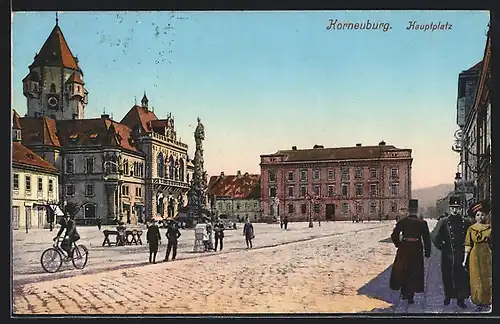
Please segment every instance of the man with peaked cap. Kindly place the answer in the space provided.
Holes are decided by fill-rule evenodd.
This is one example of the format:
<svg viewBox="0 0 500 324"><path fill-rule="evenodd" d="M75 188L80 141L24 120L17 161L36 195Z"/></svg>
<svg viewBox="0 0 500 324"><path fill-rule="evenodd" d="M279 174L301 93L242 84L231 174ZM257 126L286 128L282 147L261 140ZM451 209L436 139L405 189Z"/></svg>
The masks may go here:
<svg viewBox="0 0 500 324"><path fill-rule="evenodd" d="M468 228L471 224L470 220L462 217L460 212L461 206L461 198L456 196L449 197L449 216L444 217L439 220L431 235L432 240L436 248L441 251L441 271L445 297L444 301L444 305L449 305L452 299L457 299L457 305L461 308L466 308L465 299L469 297L470 293L468 274L465 268L462 264L464 260L465 246L465 236Z"/></svg>
<svg viewBox="0 0 500 324"><path fill-rule="evenodd" d="M431 243L428 225L426 221L418 217L418 200L411 198L408 209L409 215L397 222L392 234L391 238L397 249L396 257L392 269L390 280L390 287L393 291L401 289L401 295L403 299L407 299L409 304L414 304L414 294L419 293L424 291L424 253L426 258L430 257L431 251ZM399 237L402 232L402 238Z"/></svg>

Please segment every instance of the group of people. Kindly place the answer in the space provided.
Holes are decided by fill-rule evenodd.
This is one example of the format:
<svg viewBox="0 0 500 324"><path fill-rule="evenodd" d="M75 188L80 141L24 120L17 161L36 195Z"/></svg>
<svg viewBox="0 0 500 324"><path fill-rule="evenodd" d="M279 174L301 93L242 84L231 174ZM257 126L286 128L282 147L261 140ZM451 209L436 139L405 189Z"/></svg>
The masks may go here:
<svg viewBox="0 0 500 324"><path fill-rule="evenodd" d="M491 307L492 299L492 280L491 225L489 221L491 216L489 204L485 201L474 204L469 210L468 217L461 216L461 197L450 197L449 204L449 215L442 216L431 233L426 221L417 216L418 208L418 200L413 199L409 201L408 216L398 221L391 236L392 241L398 249L390 277L390 288L394 290L401 290L401 296L410 304L414 304L414 294L424 292L424 257L430 257L432 243L441 253L441 270L444 293L443 305L449 305L454 298L460 308L467 308L465 301L469 296L477 311L487 310Z"/></svg>
<svg viewBox="0 0 500 324"><path fill-rule="evenodd" d="M152 219L148 224L148 228L146 236L149 247L149 263L156 263L156 257L158 250L158 248L161 243L161 235L159 229L158 223ZM172 260L175 260L177 255L178 240L181 235L178 227L176 222L172 221L167 224L166 239L167 237L167 247L164 261L169 261L170 255L172 252Z"/></svg>
<svg viewBox="0 0 500 324"><path fill-rule="evenodd" d="M224 224L220 220L212 224L212 222L207 219L204 223L197 224L197 228L201 230L203 234L203 238L204 252L213 251L217 251L218 246L220 252L223 248L224 231L225 229ZM215 244L214 246L213 238L215 238Z"/></svg>

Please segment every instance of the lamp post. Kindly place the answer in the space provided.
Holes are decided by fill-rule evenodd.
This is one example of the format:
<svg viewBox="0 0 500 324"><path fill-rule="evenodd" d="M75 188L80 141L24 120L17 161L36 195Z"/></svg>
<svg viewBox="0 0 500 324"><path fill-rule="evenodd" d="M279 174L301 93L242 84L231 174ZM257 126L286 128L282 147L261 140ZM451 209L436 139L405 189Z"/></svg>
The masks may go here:
<svg viewBox="0 0 500 324"><path fill-rule="evenodd" d="M316 200L317 198L309 194L306 195L308 196L306 196L310 203L309 214L309 228L313 228L312 211L313 206L312 204L313 200Z"/></svg>

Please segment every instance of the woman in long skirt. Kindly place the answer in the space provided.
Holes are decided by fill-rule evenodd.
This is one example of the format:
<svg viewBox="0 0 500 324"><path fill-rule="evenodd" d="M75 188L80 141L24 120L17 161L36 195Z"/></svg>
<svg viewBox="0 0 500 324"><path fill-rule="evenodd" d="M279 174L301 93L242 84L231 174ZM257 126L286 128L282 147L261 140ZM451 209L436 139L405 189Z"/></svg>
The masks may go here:
<svg viewBox="0 0 500 324"><path fill-rule="evenodd" d="M471 296L471 300L477 307L477 311L489 310L492 300L492 264L491 241L491 226L488 222L488 216L484 207L479 203L472 207L472 211L475 212L475 217L476 223L470 226L466 234L465 245L466 245L465 256L463 265L466 265L467 254L469 256L469 267Z"/></svg>

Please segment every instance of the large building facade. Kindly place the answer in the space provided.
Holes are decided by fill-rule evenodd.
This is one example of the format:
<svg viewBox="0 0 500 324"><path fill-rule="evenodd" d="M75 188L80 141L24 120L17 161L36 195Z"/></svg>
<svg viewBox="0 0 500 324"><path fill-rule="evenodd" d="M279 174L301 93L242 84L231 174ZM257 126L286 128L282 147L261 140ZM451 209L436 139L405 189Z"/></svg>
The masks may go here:
<svg viewBox="0 0 500 324"><path fill-rule="evenodd" d="M149 107L149 101L145 92L140 105L134 105L119 123L105 114L98 118L84 119L84 111L89 92L84 88L83 72L78 65L78 59L73 55L57 23L30 67L28 75L23 80L24 94L27 98L27 115L18 120L24 133L22 143L57 167L61 172L60 201L76 203L80 208L75 216L79 223L93 224L98 218L107 223L119 220L132 224L141 223L150 218L171 218L186 201L186 195L194 167L187 154L188 146L177 139L174 120L171 113L161 120Z"/></svg>
<svg viewBox="0 0 500 324"><path fill-rule="evenodd" d="M399 149L382 141L376 146L363 146L359 144L353 147L331 148L315 145L313 149L303 149L281 150L274 154L261 155L261 205L264 216L282 217L286 214L291 221L303 221L309 218L327 220L347 220L357 217L376 219L388 217L394 220L398 215L406 213L409 198L411 198L411 172L412 158L410 149Z"/></svg>
<svg viewBox="0 0 500 324"><path fill-rule="evenodd" d="M261 200L260 191L260 175L256 175L247 173L242 174L238 170L236 175L225 175L223 171L219 176L211 176L208 187L208 195L211 201L211 207L218 217L225 218L235 221L243 221L247 218L254 222L262 221L262 212L260 204Z"/></svg>
<svg viewBox="0 0 500 324"><path fill-rule="evenodd" d="M491 142L491 112L490 91L491 65L491 41L490 32L488 31L483 60L471 68L459 74L458 90L457 119L458 130L457 142L453 149L460 154L459 172L456 184L456 192L464 198L464 211L475 201L491 198L491 156L490 152Z"/></svg>
<svg viewBox="0 0 500 324"><path fill-rule="evenodd" d="M12 216L11 222L13 230L23 229L28 230L32 228L48 228L51 221L47 209L49 205L56 205L59 200L59 171L50 163L46 161L22 144L22 134L17 113L14 113L12 132L13 137L12 148Z"/></svg>

